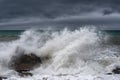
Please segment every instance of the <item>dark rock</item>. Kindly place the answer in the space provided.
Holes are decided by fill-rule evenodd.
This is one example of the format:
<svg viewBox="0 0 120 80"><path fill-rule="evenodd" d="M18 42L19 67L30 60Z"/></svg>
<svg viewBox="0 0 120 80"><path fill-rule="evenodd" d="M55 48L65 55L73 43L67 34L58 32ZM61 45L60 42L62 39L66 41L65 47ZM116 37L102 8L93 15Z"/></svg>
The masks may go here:
<svg viewBox="0 0 120 80"><path fill-rule="evenodd" d="M120 74L120 67L117 67L111 71L115 74Z"/></svg>
<svg viewBox="0 0 120 80"><path fill-rule="evenodd" d="M0 75L0 80L7 79L7 77L1 77Z"/></svg>
<svg viewBox="0 0 120 80"><path fill-rule="evenodd" d="M28 75L31 76L33 75L27 71L29 71L40 65L42 63L40 57L38 57L34 54L33 53L29 54L23 54L18 56L14 56L11 61L10 67L19 73L20 76L25 76L23 75L28 76Z"/></svg>
<svg viewBox="0 0 120 80"><path fill-rule="evenodd" d="M18 72L19 76L23 77L28 76L33 76L33 74L29 72L25 71L20 72L19 73Z"/></svg>
<svg viewBox="0 0 120 80"><path fill-rule="evenodd" d="M18 46L19 47L16 47L15 53L16 53L12 58L9 64L9 67L16 71L16 73L17 71L19 75L22 76L32 76L32 73L28 72L31 70L39 66L41 65L39 64L45 63L43 62L49 61L51 57L49 55L45 56L43 56L39 57L34 54L35 53L26 54L25 51L26 53L25 49L22 48Z"/></svg>
<svg viewBox="0 0 120 80"><path fill-rule="evenodd" d="M39 64L41 64L41 59L35 55L31 53L32 54L25 55L27 54L22 55L18 58L14 60L14 67L16 71L21 70L28 71L32 69Z"/></svg>
<svg viewBox="0 0 120 80"><path fill-rule="evenodd" d="M107 73L107 75L112 75L112 73Z"/></svg>
<svg viewBox="0 0 120 80"><path fill-rule="evenodd" d="M43 77L42 80L48 80L48 78L47 77Z"/></svg>

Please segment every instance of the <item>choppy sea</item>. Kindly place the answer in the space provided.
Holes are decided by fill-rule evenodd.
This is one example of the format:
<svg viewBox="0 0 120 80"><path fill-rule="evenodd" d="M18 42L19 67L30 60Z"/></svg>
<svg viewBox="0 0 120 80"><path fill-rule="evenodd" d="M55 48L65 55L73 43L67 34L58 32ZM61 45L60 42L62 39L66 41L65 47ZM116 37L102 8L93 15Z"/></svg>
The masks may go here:
<svg viewBox="0 0 120 80"><path fill-rule="evenodd" d="M112 73L112 68L113 70L116 66L120 66L120 31L118 30L98 30L95 28L87 27L83 27L76 30L70 30L66 29L58 31L49 31L31 30L33 29L27 30L0 30L0 76L4 76L7 77L7 80L119 80L120 78L119 74L113 74L109 75L106 73ZM11 60L14 55L18 55L22 52L19 51L19 53L15 53L17 47L22 48L19 50L24 50L26 55L27 54L31 53L31 52L40 57L46 57L47 55L51 59L47 60L38 67L30 71L34 75L31 77L21 77L12 69L10 69L8 64L10 64Z"/></svg>

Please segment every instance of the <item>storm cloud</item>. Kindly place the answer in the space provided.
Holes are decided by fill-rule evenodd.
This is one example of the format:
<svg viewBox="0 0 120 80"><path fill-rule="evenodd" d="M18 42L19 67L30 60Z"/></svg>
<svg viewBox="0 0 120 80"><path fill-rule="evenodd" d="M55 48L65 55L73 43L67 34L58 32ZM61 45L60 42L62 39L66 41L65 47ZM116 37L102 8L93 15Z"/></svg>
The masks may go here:
<svg viewBox="0 0 120 80"><path fill-rule="evenodd" d="M101 14L106 15L114 13L119 13L120 11L120 6L119 8L120 0L0 0L0 16L1 20L3 18L12 18L16 17L33 16L38 16L42 18L55 18L60 16L73 15L77 15L84 14L90 12L99 11Z"/></svg>
<svg viewBox="0 0 120 80"><path fill-rule="evenodd" d="M77 25L86 25L84 24L93 25L110 25L117 24L118 27L120 24L120 4L120 0L0 0L0 27L6 26L15 26L20 25L20 26L24 25L25 26L36 25L36 24L40 26L43 25L56 25L67 25L69 24L70 26ZM6 23L3 22L5 21ZM118 28L117 26L116 29ZM29 20L30 19L32 20Z"/></svg>

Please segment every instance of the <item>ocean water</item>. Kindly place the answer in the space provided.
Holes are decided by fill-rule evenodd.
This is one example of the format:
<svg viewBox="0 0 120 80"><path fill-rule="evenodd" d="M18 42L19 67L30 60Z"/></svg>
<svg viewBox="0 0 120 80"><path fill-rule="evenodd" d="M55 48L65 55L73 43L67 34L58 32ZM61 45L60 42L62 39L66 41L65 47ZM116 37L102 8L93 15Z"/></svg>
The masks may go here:
<svg viewBox="0 0 120 80"><path fill-rule="evenodd" d="M0 30L0 41L9 41L13 40L18 39L20 34L25 31L23 30Z"/></svg>
<svg viewBox="0 0 120 80"><path fill-rule="evenodd" d="M9 78L7 80L58 80L119 80L120 76L116 74L111 75L107 75L107 73L111 73L112 69L116 67L116 66L120 66L120 49L119 51L120 45L120 31L100 31L93 27L81 27L81 28L71 31L67 29L66 29L59 31L48 31L32 30L32 29L24 31L14 31L16 30L8 31L0 31L0 76L5 76ZM9 68L9 64L11 64L11 60L14 55L19 55L24 49L25 53L26 54L33 53L40 57L49 57L50 59L44 61L39 67L32 70L30 72L34 75L31 77L20 77L13 69ZM19 47L20 48L18 52L17 54L15 50Z"/></svg>

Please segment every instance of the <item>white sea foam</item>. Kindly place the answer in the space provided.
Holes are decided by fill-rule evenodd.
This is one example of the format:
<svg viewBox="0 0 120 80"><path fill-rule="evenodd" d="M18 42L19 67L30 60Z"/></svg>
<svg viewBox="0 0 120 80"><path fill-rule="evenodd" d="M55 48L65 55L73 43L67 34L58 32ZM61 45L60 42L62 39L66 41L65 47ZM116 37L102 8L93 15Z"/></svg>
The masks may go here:
<svg viewBox="0 0 120 80"><path fill-rule="evenodd" d="M40 32L36 30L28 30L21 34L19 39L11 42L1 42L0 45L0 75L2 75L9 76L9 80L13 79L28 80L32 80L41 79L47 75L49 75L46 77L50 79L48 80L59 80L63 79L63 80L67 79L67 77L71 79L72 80L78 80L76 79L82 80L86 80L84 79L91 80L105 80L100 78L99 79L100 74L107 74L105 73L111 71L112 68L111 68L113 64L118 63L118 65L120 60L119 56L114 55L117 53L118 53L117 50L112 49L115 47L108 46L110 47L105 46L105 44L102 44L103 40L105 40L102 34L99 33L95 28L87 27L83 27L78 30L72 31L65 29L62 31L50 31ZM34 75L33 77L23 78L18 77L17 73L9 68L10 61L12 57L12 56L21 54L24 50L25 52L25 54L33 53L42 58L43 59L44 59L42 64L37 68L31 71ZM41 78L40 76L41 74Z"/></svg>

